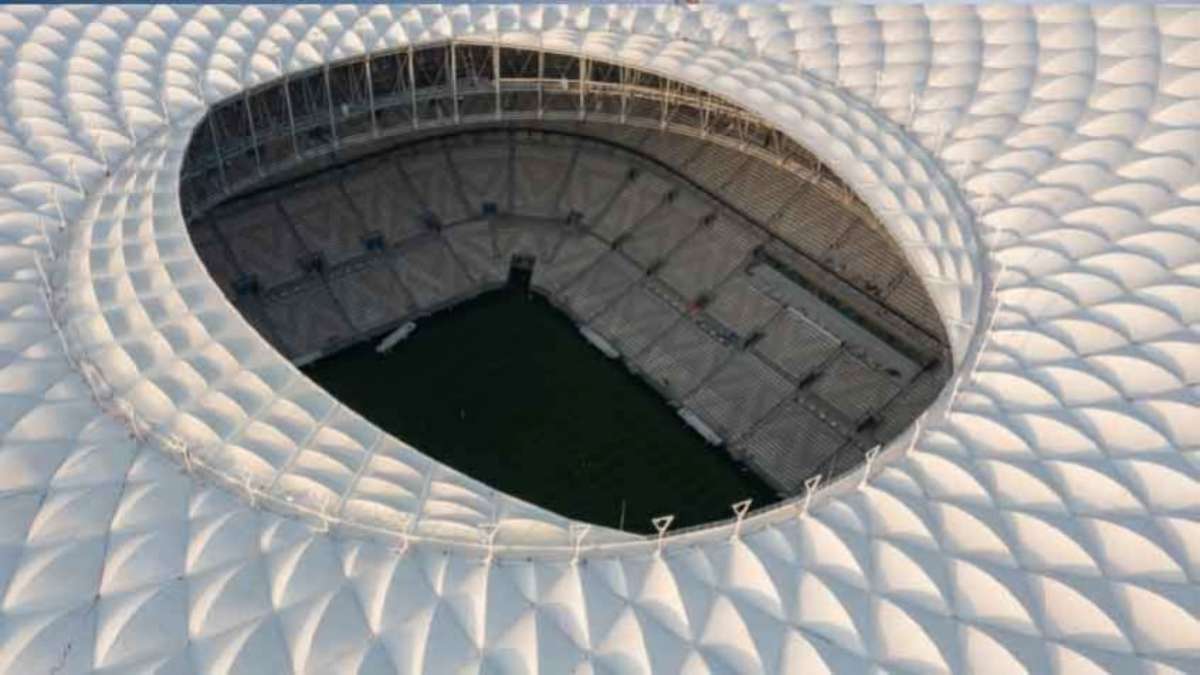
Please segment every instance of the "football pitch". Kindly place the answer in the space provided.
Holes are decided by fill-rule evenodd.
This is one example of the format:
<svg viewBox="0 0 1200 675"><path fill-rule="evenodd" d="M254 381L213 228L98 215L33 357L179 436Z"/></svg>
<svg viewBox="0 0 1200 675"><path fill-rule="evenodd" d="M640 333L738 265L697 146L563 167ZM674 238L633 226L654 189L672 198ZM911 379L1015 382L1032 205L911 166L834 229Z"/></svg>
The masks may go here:
<svg viewBox="0 0 1200 675"><path fill-rule="evenodd" d="M306 366L306 373L341 401L392 434L442 462L503 491L575 519L636 532L650 532L652 516L676 514L675 528L731 517L730 503L753 497L756 508L776 500L775 492L754 474L731 459L723 448L711 446L682 422L668 402L619 361L609 359L587 343L568 317L537 295L512 285L487 293L419 321L416 332L384 356L373 351L377 340L355 346Z"/></svg>

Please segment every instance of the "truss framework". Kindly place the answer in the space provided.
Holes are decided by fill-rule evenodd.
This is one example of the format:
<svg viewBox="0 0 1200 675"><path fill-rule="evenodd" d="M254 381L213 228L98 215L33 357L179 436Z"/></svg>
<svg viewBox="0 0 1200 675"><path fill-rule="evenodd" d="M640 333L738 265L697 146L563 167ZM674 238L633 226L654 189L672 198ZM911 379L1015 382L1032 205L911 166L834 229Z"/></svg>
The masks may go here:
<svg viewBox="0 0 1200 675"><path fill-rule="evenodd" d="M871 221L875 218L857 196L811 153L753 113L711 93L647 71L599 60L556 52L453 42L387 51L323 65L245 91L215 104L193 135L182 173L182 205L186 216L193 216L260 182L263 177L287 171L350 146L363 146L441 127L527 120L619 123L689 135L756 155L804 178Z"/></svg>

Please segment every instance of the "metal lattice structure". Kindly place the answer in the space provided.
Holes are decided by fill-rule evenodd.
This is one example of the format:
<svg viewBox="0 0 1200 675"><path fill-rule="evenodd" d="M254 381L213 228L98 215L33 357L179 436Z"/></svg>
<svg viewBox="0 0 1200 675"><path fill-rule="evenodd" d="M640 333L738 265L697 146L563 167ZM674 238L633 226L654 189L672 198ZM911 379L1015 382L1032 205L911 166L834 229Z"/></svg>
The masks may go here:
<svg viewBox="0 0 1200 675"><path fill-rule="evenodd" d="M0 669L9 672L765 672L1193 672L1200 669L1200 505L1197 425L1197 119L1200 19L1194 9L1144 6L501 6L197 7L15 6L0 10L0 66L5 87L0 142L5 164L0 220ZM186 148L209 105L269 81L355 56L454 42L538 49L635 67L735 100L830 166L900 244L942 316L956 365L950 384L930 411L864 468L774 509L710 527L644 539L586 528L454 475L324 397L247 325L211 279L189 239L178 189ZM284 103L318 114L324 92L297 80ZM253 174L259 160L242 155L220 161ZM417 105L426 119L455 113ZM276 156L297 152L283 136Z"/></svg>

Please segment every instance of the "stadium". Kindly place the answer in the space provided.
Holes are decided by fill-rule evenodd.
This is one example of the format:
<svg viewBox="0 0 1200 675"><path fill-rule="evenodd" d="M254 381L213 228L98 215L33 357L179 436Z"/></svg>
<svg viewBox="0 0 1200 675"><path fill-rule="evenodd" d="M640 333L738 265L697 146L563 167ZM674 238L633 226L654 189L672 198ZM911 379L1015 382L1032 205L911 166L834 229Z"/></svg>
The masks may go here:
<svg viewBox="0 0 1200 675"><path fill-rule="evenodd" d="M1200 672L1200 229L1200 11L1180 6L834 6L639 3L606 5L0 6L3 79L0 342L0 672L742 673L856 672Z"/></svg>

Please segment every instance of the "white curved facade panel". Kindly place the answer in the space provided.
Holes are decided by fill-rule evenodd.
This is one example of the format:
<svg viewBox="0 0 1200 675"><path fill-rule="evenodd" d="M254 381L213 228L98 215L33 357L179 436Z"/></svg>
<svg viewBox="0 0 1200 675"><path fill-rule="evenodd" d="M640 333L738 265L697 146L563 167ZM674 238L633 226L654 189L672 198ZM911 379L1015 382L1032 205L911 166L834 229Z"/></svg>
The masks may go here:
<svg viewBox="0 0 1200 675"><path fill-rule="evenodd" d="M331 672L808 672L813 671L1200 672L1200 11L1148 7L426 6L272 7L1 7L0 226L0 672ZM179 208L178 173L190 133L209 103L287 73L366 51L451 39L542 47L625 62L700 85L754 110L805 144L853 186L899 241L943 315L958 368L943 397L868 473L749 519L656 541L608 531L583 532L562 517L495 492L387 436L311 384L250 329L211 281L190 242Z"/></svg>

